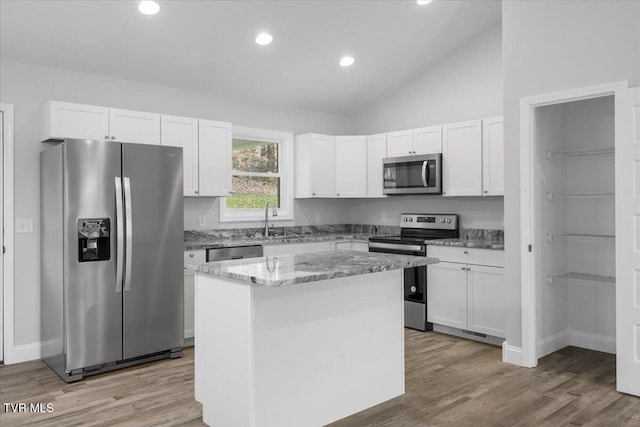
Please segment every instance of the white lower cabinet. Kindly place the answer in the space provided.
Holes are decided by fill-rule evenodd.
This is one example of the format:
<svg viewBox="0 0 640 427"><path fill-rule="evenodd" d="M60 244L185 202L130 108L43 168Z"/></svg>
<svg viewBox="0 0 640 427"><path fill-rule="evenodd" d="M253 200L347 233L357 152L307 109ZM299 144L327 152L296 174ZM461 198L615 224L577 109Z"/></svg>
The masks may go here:
<svg viewBox="0 0 640 427"><path fill-rule="evenodd" d="M194 326L195 288L195 275L194 271L184 268L184 338L194 338ZM203 263L206 261L206 255L205 250L184 251L184 265Z"/></svg>
<svg viewBox="0 0 640 427"><path fill-rule="evenodd" d="M296 243L290 244L281 244L263 245L263 256L271 256L284 255L308 253L326 251L334 250L335 246L333 241L327 241L323 242Z"/></svg>
<svg viewBox="0 0 640 427"><path fill-rule="evenodd" d="M464 265L446 262L441 262L427 267L427 319L429 322L457 328L467 329L467 275Z"/></svg>
<svg viewBox="0 0 640 427"><path fill-rule="evenodd" d="M503 266L492 266L473 264L475 260L469 253L471 251L461 248L435 248L429 247L427 255L441 259L440 263L431 265L427 269L427 320L433 323L480 333L501 338L505 338L505 316L504 293L505 289L504 270ZM500 251L479 250L472 251L477 253L481 261L492 258L501 259L503 255ZM456 261L466 256L467 263L455 262L448 262L447 256ZM483 257L483 252L487 252L488 257ZM459 251L461 256L456 256Z"/></svg>
<svg viewBox="0 0 640 427"><path fill-rule="evenodd" d="M368 242L364 241L336 241L335 244L335 250L347 250L364 252L368 252Z"/></svg>

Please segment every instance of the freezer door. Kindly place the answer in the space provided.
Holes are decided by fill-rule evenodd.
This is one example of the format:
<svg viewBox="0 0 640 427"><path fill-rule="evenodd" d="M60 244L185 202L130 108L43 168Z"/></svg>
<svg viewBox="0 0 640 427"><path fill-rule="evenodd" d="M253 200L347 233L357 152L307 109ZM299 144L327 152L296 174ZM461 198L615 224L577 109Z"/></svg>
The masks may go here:
<svg viewBox="0 0 640 427"><path fill-rule="evenodd" d="M123 144L123 184L127 230L124 282L124 358L127 359L183 346L183 258L184 248L183 225L183 190L182 149L178 147L156 146L137 144Z"/></svg>
<svg viewBox="0 0 640 427"><path fill-rule="evenodd" d="M121 144L101 141L79 140L66 140L63 149L64 175L63 179L64 257L64 310L66 365L67 371L120 360L122 356L122 296L116 276L117 242L116 194L115 181L121 174ZM86 252L100 249L103 257L92 257ZM100 230L86 229L98 223ZM109 231L104 230L108 221Z"/></svg>

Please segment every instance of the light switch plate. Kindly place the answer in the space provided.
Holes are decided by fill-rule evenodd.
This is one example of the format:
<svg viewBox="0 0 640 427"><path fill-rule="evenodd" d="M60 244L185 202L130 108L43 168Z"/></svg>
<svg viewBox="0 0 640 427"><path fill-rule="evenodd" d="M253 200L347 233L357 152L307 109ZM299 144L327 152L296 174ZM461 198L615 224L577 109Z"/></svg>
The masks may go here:
<svg viewBox="0 0 640 427"><path fill-rule="evenodd" d="M315 218L316 225L317 223L318 225L321 221L321 215L320 213L316 213Z"/></svg>
<svg viewBox="0 0 640 427"><path fill-rule="evenodd" d="M381 222L383 223L387 223L388 218L386 213L383 213L382 215Z"/></svg>
<svg viewBox="0 0 640 427"><path fill-rule="evenodd" d="M31 218L23 218L21 219L17 219L16 222L16 233L33 233L33 219Z"/></svg>
<svg viewBox="0 0 640 427"><path fill-rule="evenodd" d="M200 217L199 215L199 226L204 227L202 226L206 226L206 216L201 215Z"/></svg>

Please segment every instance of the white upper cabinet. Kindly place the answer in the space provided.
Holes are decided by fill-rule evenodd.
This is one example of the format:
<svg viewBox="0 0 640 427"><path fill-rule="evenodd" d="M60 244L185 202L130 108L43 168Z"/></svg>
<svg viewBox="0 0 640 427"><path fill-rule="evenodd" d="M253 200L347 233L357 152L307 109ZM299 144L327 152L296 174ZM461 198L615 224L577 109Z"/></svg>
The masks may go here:
<svg viewBox="0 0 640 427"><path fill-rule="evenodd" d="M200 196L228 196L231 190L232 132L232 123L203 120L199 120L198 167L198 179L199 187L196 193Z"/></svg>
<svg viewBox="0 0 640 427"><path fill-rule="evenodd" d="M54 101L48 101L43 108L41 131L41 141L70 138L100 140L109 139L109 108L103 107Z"/></svg>
<svg viewBox="0 0 640 427"><path fill-rule="evenodd" d="M443 125L443 196L482 196L482 120L474 120L465 122Z"/></svg>
<svg viewBox="0 0 640 427"><path fill-rule="evenodd" d="M110 108L109 111L109 117L110 139L114 141L143 144L160 145L160 114Z"/></svg>
<svg viewBox="0 0 640 427"><path fill-rule="evenodd" d="M295 153L295 198L332 198L336 197L336 148L335 137L326 135L314 134L305 134L296 136Z"/></svg>
<svg viewBox="0 0 640 427"><path fill-rule="evenodd" d="M54 101L48 101L44 107L41 140L58 140L69 138L89 139L148 144L160 144L160 114L117 109L112 108Z"/></svg>
<svg viewBox="0 0 640 427"><path fill-rule="evenodd" d="M442 125L426 127L398 131L387 133L387 157L400 157L414 155L440 153L442 152Z"/></svg>
<svg viewBox="0 0 640 427"><path fill-rule="evenodd" d="M367 192L367 197L386 197L383 193L383 169L382 162L385 157L387 157L387 134L379 134L367 136Z"/></svg>
<svg viewBox="0 0 640 427"><path fill-rule="evenodd" d="M425 154L442 153L442 125L434 126L412 129L413 150L413 154Z"/></svg>
<svg viewBox="0 0 640 427"><path fill-rule="evenodd" d="M496 117L494 118L484 119L482 124L483 130L482 144L483 150L482 162L483 176L483 196L504 196L504 154L503 131L503 117Z"/></svg>
<svg viewBox="0 0 640 427"><path fill-rule="evenodd" d="M180 147L183 149L183 174L184 196L196 196L198 189L198 120L193 118L163 115L161 116L161 145Z"/></svg>
<svg viewBox="0 0 640 427"><path fill-rule="evenodd" d="M363 198L367 196L367 136L335 136L336 170L336 196L342 198Z"/></svg>
<svg viewBox="0 0 640 427"><path fill-rule="evenodd" d="M404 130L387 133L387 157L399 157L412 155L414 150L412 130Z"/></svg>

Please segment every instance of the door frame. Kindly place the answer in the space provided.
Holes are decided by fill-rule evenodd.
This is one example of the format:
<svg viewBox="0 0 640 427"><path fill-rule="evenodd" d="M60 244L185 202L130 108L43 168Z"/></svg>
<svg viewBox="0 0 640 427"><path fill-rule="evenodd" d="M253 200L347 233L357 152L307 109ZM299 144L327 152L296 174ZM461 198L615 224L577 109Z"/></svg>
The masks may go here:
<svg viewBox="0 0 640 427"><path fill-rule="evenodd" d="M3 114L2 159L2 225L4 229L3 243L5 251L1 258L2 266L2 273L0 291L0 301L2 305L2 316L0 329L2 342L0 356L5 364L14 363L14 308L13 304L14 298L14 168L14 109L12 104L0 103L0 110Z"/></svg>
<svg viewBox="0 0 640 427"><path fill-rule="evenodd" d="M616 96L628 88L628 80L610 83L521 98L520 104L520 208L521 224L520 228L521 250L521 278L522 366L529 367L537 367L538 360L537 356L536 297L536 284L540 283L534 260L537 250L542 247L543 242L539 240L534 216L532 215L533 209L539 201L535 199L533 190L534 178L532 174L534 170L535 130L536 126L534 111L539 107L569 102L609 96ZM614 144L618 144L620 136L616 134ZM532 252L527 248L532 244Z"/></svg>

